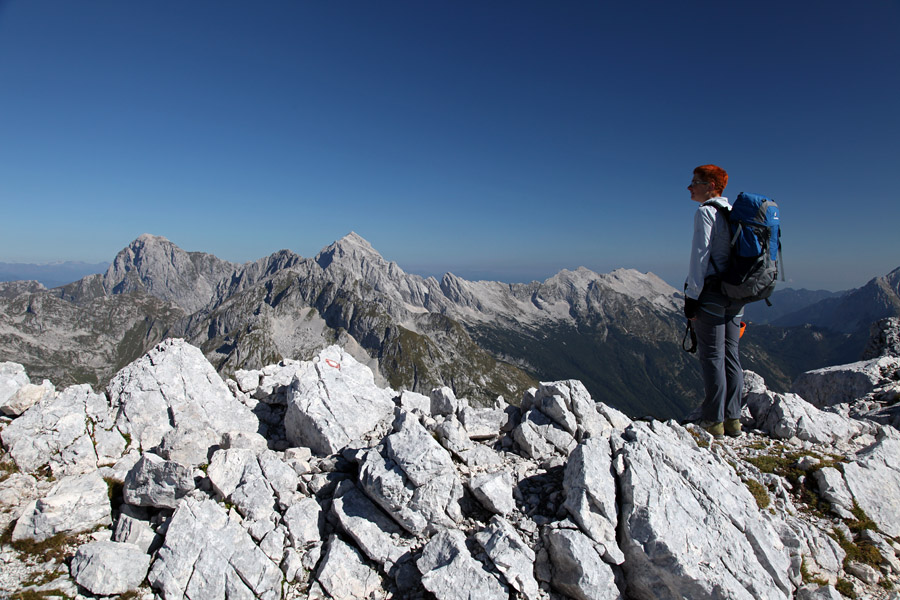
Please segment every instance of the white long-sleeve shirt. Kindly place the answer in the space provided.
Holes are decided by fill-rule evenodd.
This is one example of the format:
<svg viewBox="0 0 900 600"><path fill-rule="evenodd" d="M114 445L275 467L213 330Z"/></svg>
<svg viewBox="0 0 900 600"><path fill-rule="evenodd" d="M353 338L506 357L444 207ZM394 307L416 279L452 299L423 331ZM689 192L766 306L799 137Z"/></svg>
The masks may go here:
<svg viewBox="0 0 900 600"><path fill-rule="evenodd" d="M698 300L703 288L707 276L717 273L713 263L721 269L726 267L730 251L730 234L727 222L725 218L714 205L718 205L729 210L731 206L726 198L721 196L710 199L699 206L695 214L693 235L688 274L685 284L685 296Z"/></svg>

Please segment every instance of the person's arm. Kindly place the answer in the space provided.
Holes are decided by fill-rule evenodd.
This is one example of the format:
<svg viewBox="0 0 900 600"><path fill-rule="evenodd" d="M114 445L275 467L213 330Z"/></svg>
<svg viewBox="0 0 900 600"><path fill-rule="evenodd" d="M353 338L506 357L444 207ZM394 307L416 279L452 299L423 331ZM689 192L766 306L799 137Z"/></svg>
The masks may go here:
<svg viewBox="0 0 900 600"><path fill-rule="evenodd" d="M712 206L700 206L694 215L694 227L689 266L688 276L685 285L685 296L696 301L702 292L710 258L710 244L716 216L716 209Z"/></svg>

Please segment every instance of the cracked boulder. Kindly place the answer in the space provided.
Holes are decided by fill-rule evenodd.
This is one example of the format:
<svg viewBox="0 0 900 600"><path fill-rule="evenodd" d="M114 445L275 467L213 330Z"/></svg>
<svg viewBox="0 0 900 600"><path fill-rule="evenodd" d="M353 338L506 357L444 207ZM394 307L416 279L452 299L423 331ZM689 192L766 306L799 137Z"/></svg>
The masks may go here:
<svg viewBox="0 0 900 600"><path fill-rule="evenodd" d="M256 544L248 532L219 504L212 500L198 501L188 498L181 503L170 521L164 542L148 574L148 581L164 600L195 598L214 600L229 598L258 598L262 600L276 600L281 597L282 573Z"/></svg>
<svg viewBox="0 0 900 600"><path fill-rule="evenodd" d="M44 467L49 467L55 477L87 473L122 456L125 449L125 439L115 430L110 410L105 395L94 393L88 384L67 387L62 393L45 395L40 401L14 420L0 433L3 443L20 469L26 472L33 473Z"/></svg>
<svg viewBox="0 0 900 600"><path fill-rule="evenodd" d="M152 450L164 442L167 449L190 448L190 452L182 452L181 456L192 456L192 462L205 464L208 448L196 448L197 432L203 432L204 445L215 446L226 432L257 432L259 425L257 417L231 393L228 387L199 349L180 339L169 339L160 343L146 354L119 371L112 379L107 388L113 409L117 411L116 424L120 431L130 436L132 442L142 451Z"/></svg>
<svg viewBox="0 0 900 600"><path fill-rule="evenodd" d="M305 362L297 370L294 380L287 392L287 410L284 422L288 440L295 446L309 447L313 452L326 455L338 452L354 440L360 439L374 430L389 423L394 411L393 390L377 387L372 370L359 363L349 354L336 345L322 351L313 361Z"/></svg>
<svg viewBox="0 0 900 600"><path fill-rule="evenodd" d="M505 586L493 575L485 570L484 566L473 557L467 547L465 534L456 529L444 531L436 535L426 544L416 564L422 575L422 584L438 600L468 600L472 598L483 600L508 600L509 594Z"/></svg>
<svg viewBox="0 0 900 600"><path fill-rule="evenodd" d="M137 546L132 544L107 541L97 541L80 546L71 562L70 571L77 584L98 596L117 595L136 590L146 577L150 563L150 556Z"/></svg>
<svg viewBox="0 0 900 600"><path fill-rule="evenodd" d="M686 430L673 423L635 422L623 437L620 468L622 550L626 559L624 566L630 595L641 600L675 600L683 598L727 598L753 600L786 600L792 597L792 566L789 553L768 516L760 511L753 497L730 465L706 449L699 448Z"/></svg>
<svg viewBox="0 0 900 600"><path fill-rule="evenodd" d="M365 493L406 530L417 536L432 535L443 529L455 526L463 517L459 502L464 493L463 486L450 455L419 422L416 415L403 411L395 421L393 433L389 435L375 448L363 453L359 468L359 482Z"/></svg>
<svg viewBox="0 0 900 600"><path fill-rule="evenodd" d="M16 523L12 533L12 541L29 539L39 542L62 533L71 534L80 533L111 524L111 510L108 485L96 471L87 474L67 476L58 481L49 491L47 495L28 504Z"/></svg>

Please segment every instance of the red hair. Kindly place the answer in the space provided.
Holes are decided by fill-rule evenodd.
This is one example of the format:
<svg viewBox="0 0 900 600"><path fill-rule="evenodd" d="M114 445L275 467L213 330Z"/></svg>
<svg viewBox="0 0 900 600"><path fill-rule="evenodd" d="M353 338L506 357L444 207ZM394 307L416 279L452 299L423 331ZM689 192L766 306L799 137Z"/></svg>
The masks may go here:
<svg viewBox="0 0 900 600"><path fill-rule="evenodd" d="M700 166L694 169L693 173L697 176L701 177L704 181L710 182L717 193L721 194L724 190L727 184L728 178L727 172L723 168L710 164Z"/></svg>

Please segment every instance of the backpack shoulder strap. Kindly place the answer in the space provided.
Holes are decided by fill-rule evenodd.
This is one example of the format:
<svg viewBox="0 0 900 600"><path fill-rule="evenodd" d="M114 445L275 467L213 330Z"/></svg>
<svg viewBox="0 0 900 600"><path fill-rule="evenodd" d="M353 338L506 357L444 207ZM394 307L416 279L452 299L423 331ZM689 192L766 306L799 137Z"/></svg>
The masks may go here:
<svg viewBox="0 0 900 600"><path fill-rule="evenodd" d="M726 224L730 228L732 224L730 217L730 210L716 203L710 203L725 220ZM733 248L741 230L741 225L739 222L735 233L730 242L729 247ZM721 275L722 272L711 258L710 262L717 275Z"/></svg>

